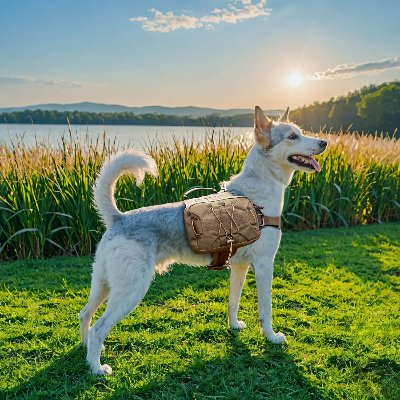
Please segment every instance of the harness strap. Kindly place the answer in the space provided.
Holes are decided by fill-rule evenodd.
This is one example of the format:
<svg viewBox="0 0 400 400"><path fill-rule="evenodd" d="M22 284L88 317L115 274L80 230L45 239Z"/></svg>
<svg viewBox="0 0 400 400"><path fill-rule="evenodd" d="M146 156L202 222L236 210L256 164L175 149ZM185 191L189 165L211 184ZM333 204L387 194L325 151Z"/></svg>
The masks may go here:
<svg viewBox="0 0 400 400"><path fill-rule="evenodd" d="M281 229L281 218L280 216L274 217L268 216L261 214L257 213L258 221L259 219L259 224L260 228L263 228L269 226L269 227L273 227L279 229Z"/></svg>
<svg viewBox="0 0 400 400"><path fill-rule="evenodd" d="M222 270L229 266L229 262L230 258L236 254L237 249L235 249L217 253L212 253L212 262L206 267L210 270ZM279 216L275 217L267 216L262 213L260 208L256 206L257 216L259 225L261 229L265 227L273 227L280 230L281 228L281 217Z"/></svg>

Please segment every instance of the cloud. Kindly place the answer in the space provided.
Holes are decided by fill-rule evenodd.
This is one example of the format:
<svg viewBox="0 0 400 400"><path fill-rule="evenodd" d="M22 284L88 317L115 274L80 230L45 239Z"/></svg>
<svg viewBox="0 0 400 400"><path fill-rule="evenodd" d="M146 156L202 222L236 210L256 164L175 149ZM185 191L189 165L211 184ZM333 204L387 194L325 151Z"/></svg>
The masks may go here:
<svg viewBox="0 0 400 400"><path fill-rule="evenodd" d="M308 80L318 81L319 80L328 80L348 78L359 75L377 74L393 69L400 68L400 56L397 57L369 62L361 63L343 64L327 70L322 72L317 72L312 75L307 77Z"/></svg>
<svg viewBox="0 0 400 400"><path fill-rule="evenodd" d="M173 11L162 12L153 8L149 10L154 14L153 17L144 17L142 16L130 18L129 21L141 23L143 30L154 32L170 32L181 29L187 30L204 28L211 29L216 25L222 23L226 23L235 24L247 19L251 19L263 16L267 16L271 13L271 9L265 8L266 0L260 0L253 4L253 0L232 0L226 8L216 8L211 11L211 14L198 17L191 16L183 14L181 15L175 15Z"/></svg>
<svg viewBox="0 0 400 400"><path fill-rule="evenodd" d="M98 87L103 85L95 83L57 79L48 79L31 77L11 76L0 75L0 84L11 84L15 85L22 84L33 84L53 86L70 87L80 87L85 88Z"/></svg>

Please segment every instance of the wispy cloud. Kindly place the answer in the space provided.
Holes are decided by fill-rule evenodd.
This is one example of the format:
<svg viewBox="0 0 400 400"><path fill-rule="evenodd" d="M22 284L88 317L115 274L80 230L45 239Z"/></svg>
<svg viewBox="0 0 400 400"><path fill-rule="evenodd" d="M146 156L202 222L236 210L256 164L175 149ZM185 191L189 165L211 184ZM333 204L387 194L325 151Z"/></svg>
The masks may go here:
<svg viewBox="0 0 400 400"><path fill-rule="evenodd" d="M271 13L271 9L266 8L266 0L260 0L253 4L253 0L231 0L226 8L216 8L211 11L211 14L198 17L183 14L181 15L175 15L173 11L168 11L164 13L154 8L149 10L153 13L153 17L145 17L141 16L128 19L133 22L138 22L142 24L142 30L154 32L170 32L181 29L189 30L202 28L209 29L213 28L216 24L225 23L234 24L247 19L251 19L263 16L267 16Z"/></svg>
<svg viewBox="0 0 400 400"><path fill-rule="evenodd" d="M33 84L53 86L68 87L79 87L84 88L99 87L103 85L97 83L77 81L73 80L53 79L48 79L32 77L12 76L0 75L0 84L12 84L16 85L23 84Z"/></svg>
<svg viewBox="0 0 400 400"><path fill-rule="evenodd" d="M397 57L362 63L343 64L327 70L322 72L317 72L307 77L307 79L316 81L321 80L330 80L337 79L348 78L359 75L377 74L388 70L400 68L400 56Z"/></svg>

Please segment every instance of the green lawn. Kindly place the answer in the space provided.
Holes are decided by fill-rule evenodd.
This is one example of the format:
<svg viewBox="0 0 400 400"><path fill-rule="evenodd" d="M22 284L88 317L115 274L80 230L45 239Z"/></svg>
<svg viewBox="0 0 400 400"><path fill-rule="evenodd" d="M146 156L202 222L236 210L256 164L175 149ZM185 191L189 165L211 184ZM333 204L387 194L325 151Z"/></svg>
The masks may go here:
<svg viewBox="0 0 400 400"><path fill-rule="evenodd" d="M249 327L241 332L232 332L227 327L228 272L176 266L166 275L157 277L145 299L133 313L114 328L107 339L102 361L112 365L114 373L109 377L93 377L85 364L85 351L79 344L78 313L88 297L91 258L57 258L46 260L24 260L0 265L0 398L19 399L320 399L400 399L400 223L284 234L276 263L273 296L275 329L285 332L289 345L281 347L269 344L259 334L254 274L250 272L244 290L239 315Z"/></svg>

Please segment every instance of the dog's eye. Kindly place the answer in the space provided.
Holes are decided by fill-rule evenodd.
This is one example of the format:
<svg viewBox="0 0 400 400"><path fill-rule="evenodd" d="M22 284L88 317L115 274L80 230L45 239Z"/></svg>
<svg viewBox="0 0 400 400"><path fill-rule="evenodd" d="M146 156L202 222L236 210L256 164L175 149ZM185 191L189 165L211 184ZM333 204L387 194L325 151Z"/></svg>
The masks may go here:
<svg viewBox="0 0 400 400"><path fill-rule="evenodd" d="M294 133L292 133L288 138L288 139L293 140L297 139L299 137Z"/></svg>

